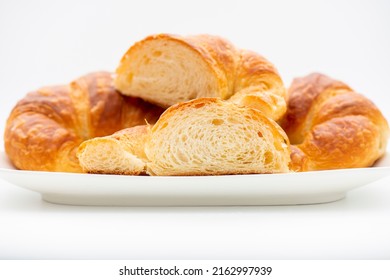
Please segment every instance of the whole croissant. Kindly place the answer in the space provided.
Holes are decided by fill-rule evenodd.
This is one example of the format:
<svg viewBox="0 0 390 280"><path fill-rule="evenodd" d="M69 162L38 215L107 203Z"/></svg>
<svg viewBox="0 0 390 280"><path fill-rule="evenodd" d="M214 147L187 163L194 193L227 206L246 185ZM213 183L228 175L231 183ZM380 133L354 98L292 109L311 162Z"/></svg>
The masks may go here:
<svg viewBox="0 0 390 280"><path fill-rule="evenodd" d="M14 165L19 169L47 171L82 172L76 156L76 152L79 145L83 141L94 137L108 135L127 127L144 124L146 119L149 123L154 123L163 111L163 109L136 98L124 97L114 89L112 74L107 72L97 72L82 77L65 86L45 87L30 93L15 106L7 120L4 137L5 150Z"/></svg>
<svg viewBox="0 0 390 280"><path fill-rule="evenodd" d="M286 111L286 91L282 81L275 67L261 55L251 51L238 49L226 40L216 36L209 35L183 36L164 34L150 36L132 46L123 57L116 72L115 86L122 94L141 98L152 103L157 104L165 108L178 103L202 97L216 97L242 105L260 110L267 116L275 120L279 119Z"/></svg>
<svg viewBox="0 0 390 280"><path fill-rule="evenodd" d="M366 167L370 166L385 153L389 132L388 124L378 108L367 98L355 92L347 85L321 74L314 73L305 77L296 79L293 81L288 93L288 106L286 114L281 123L289 138L292 145L291 164L291 169L295 171L303 171L348 168Z"/></svg>

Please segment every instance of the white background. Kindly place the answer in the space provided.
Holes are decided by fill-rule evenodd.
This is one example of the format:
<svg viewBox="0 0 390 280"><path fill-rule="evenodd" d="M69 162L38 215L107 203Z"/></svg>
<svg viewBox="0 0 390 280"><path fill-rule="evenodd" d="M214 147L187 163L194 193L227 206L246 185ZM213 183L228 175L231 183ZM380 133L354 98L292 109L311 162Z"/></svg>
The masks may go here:
<svg viewBox="0 0 390 280"><path fill-rule="evenodd" d="M0 1L0 132L2 135L6 118L15 103L28 92L44 85L64 84L84 74L97 70L115 70L121 57L131 44L150 34L163 32L185 34L209 33L224 36L240 47L256 50L275 64L287 86L293 77L307 74L313 71L322 72L345 82L374 101L390 120L389 76L390 68L390 1L210 1L144 1ZM353 191L343 200L331 204L279 207L189 207L111 208L62 206L41 202L39 195L14 186L0 180L0 259L238 259L390 259L390 178Z"/></svg>

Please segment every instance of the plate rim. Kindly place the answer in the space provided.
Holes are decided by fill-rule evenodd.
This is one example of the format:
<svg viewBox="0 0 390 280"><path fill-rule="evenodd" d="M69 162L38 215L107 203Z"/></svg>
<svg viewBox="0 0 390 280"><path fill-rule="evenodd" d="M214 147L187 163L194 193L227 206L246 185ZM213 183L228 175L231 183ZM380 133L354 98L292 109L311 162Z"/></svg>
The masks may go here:
<svg viewBox="0 0 390 280"><path fill-rule="evenodd" d="M349 191L374 182L390 175L390 152L386 153L380 166L301 172L276 173L272 174L252 174L201 176L137 176L131 175L97 174L20 170L7 166L13 166L5 153L0 151L0 163L7 167L0 167L0 178L13 185L40 194L42 200L58 204L92 206L230 206L293 205L327 203L339 200L345 197ZM339 180L345 177L354 179ZM326 178L333 178L333 183ZM352 175L359 173L358 178Z"/></svg>
<svg viewBox="0 0 390 280"><path fill-rule="evenodd" d="M262 173L254 174L236 174L214 175L186 176L180 175L176 176L165 176L132 175L112 174L103 174L81 173L70 172L50 171L22 170L15 168L0 167L0 172L15 173L19 173L33 175L46 175L53 176L57 175L66 176L78 176L82 177L86 176L91 177L101 177L99 178L108 177L115 178L119 177L134 178L149 178L147 180L156 180L150 178L179 178L184 179L189 178L198 180L194 178L209 178L244 177L261 177L265 176L270 177L295 176L309 176L314 174L335 173L375 170L379 171L389 169L390 171L390 161L389 165L381 166L374 166L381 161L383 161L387 158L390 158L390 149L388 149L383 157L382 157L376 161L373 166L369 167L354 168L332 169L321 170L300 172L296 172L292 171L283 173L272 173L268 174ZM0 162L7 160L9 165L13 166L12 162L9 159L4 150L0 150Z"/></svg>

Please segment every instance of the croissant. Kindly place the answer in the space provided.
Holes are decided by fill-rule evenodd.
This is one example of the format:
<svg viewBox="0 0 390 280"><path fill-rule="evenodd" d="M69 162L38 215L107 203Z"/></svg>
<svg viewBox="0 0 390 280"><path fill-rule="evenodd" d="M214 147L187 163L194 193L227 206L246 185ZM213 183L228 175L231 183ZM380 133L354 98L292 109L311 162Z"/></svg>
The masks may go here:
<svg viewBox="0 0 390 280"><path fill-rule="evenodd" d="M79 144L86 140L94 137L108 135L127 127L144 124L146 119L149 123L154 123L163 111L163 109L136 98L124 97L114 89L112 74L107 72L97 72L82 77L65 86L45 87L30 93L14 107L7 121L4 136L5 151L12 162L18 169L48 171L82 172L76 154Z"/></svg>
<svg viewBox="0 0 390 280"><path fill-rule="evenodd" d="M91 173L137 174L144 173L161 176L194 175L210 175L288 172L290 151L288 138L280 126L257 110L245 107L240 107L232 103L213 98L201 98L175 105L166 110L152 128L144 126L127 129L109 136L92 139L81 144L77 154L84 171Z"/></svg>
<svg viewBox="0 0 390 280"><path fill-rule="evenodd" d="M280 123L288 135L292 145L291 162L291 169L295 171L302 171L366 167L370 166L385 153L389 132L389 127L384 117L376 106L364 96L353 91L348 85L321 74L315 73L302 78L298 78L293 81L288 93L288 105L286 114Z"/></svg>
<svg viewBox="0 0 390 280"><path fill-rule="evenodd" d="M134 44L123 56L116 72L115 86L121 92L126 95L137 97L166 108L177 103L203 97L216 97L246 106L261 110L265 115L275 120L279 119L286 112L286 91L282 81L275 67L261 55L251 51L239 49L226 40L216 36L207 35L183 36L164 34L150 36Z"/></svg>
<svg viewBox="0 0 390 280"><path fill-rule="evenodd" d="M84 171L84 172L98 174L136 175L145 174L146 172L146 162L148 161L144 151L144 145L148 138L150 129L148 125L140 125L120 130L111 135L100 137L96 137L85 141L79 146L77 154L80 164Z"/></svg>

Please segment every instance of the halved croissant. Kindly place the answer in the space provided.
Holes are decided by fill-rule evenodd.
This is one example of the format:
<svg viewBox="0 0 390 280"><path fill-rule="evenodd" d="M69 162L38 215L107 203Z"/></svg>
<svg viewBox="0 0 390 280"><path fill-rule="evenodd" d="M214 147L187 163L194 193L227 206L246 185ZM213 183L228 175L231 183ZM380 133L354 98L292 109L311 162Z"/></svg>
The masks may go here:
<svg viewBox="0 0 390 280"><path fill-rule="evenodd" d="M216 97L260 110L270 118L277 120L285 113L286 105L285 97L286 93L283 83L275 67L263 57L256 53L246 50L237 49L228 41L219 37L209 35L183 36L163 34L146 37L147 38L133 45L124 55L116 72L115 87L125 95L138 97L166 108L177 103L203 97Z"/></svg>
<svg viewBox="0 0 390 280"><path fill-rule="evenodd" d="M76 156L76 150L81 142L94 137L107 135L124 128L144 124L146 119L149 123L154 123L163 111L163 109L136 98L124 97L114 89L113 84L112 74L107 72L97 72L82 77L65 86L45 87L29 94L14 107L7 121L4 136L5 150L14 165L19 169L49 171L82 172Z"/></svg>
<svg viewBox="0 0 390 280"><path fill-rule="evenodd" d="M289 157L290 153L288 138L280 126L257 110L240 106L213 98L202 98L175 105L166 110L152 128L142 127L127 129L107 137L96 138L85 142L80 146L78 154L80 163L86 172L95 173L135 174L142 173L142 164L137 164L143 161L145 171L151 175L163 175L167 176L186 175L210 175L288 172ZM141 145L145 153L133 150L136 145Z"/></svg>
<svg viewBox="0 0 390 280"><path fill-rule="evenodd" d="M113 174L134 175L145 174L147 158L144 151L144 146L148 138L150 129L149 125L141 125L121 130L111 135L93 138L83 142L78 149L77 156L82 167L85 172L99 174Z"/></svg>
<svg viewBox="0 0 390 280"><path fill-rule="evenodd" d="M302 171L345 168L366 167L370 166L385 153L389 132L388 124L378 108L367 98L353 91L350 87L343 83L332 79L322 74L315 73L302 78L298 78L293 81L288 94L288 110L281 123L292 144L291 169L297 171Z"/></svg>

